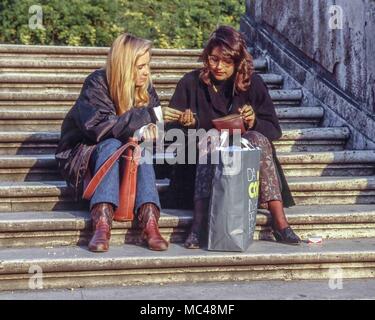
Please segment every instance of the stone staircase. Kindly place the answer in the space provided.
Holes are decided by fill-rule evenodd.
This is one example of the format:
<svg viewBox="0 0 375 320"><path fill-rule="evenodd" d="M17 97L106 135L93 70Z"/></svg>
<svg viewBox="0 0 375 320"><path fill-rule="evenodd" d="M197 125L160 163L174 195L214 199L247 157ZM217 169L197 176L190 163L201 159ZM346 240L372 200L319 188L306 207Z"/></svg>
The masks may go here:
<svg viewBox="0 0 375 320"><path fill-rule="evenodd" d="M111 242L112 246L108 253L96 254L89 252L86 247L91 235L90 217L85 202L75 203L70 190L57 171L54 157L63 118L78 96L85 76L104 65L108 48L0 45L0 290L29 289L30 266L42 267L44 288L142 284L163 282L274 279L311 279L328 278L331 267L341 267L346 278L373 277L375 273L375 240L375 208L375 150L347 150L345 146L351 132L345 127L319 127L324 115L324 108L305 106L302 101L302 89L283 88L283 78L277 74L268 73L268 62L261 58L255 59L255 67L268 86L283 129L283 137L274 144L298 206L286 210L289 221L297 233L304 238L316 234L324 237L324 245L291 247L270 241L255 241L246 253L223 253L184 249L182 244L191 223L192 211L164 208L160 222L161 233L173 243L167 252L152 252L139 244L139 230L129 223L114 223ZM153 80L163 105L167 104L178 80L184 73L200 66L198 60L199 50L169 50L153 49L152 62ZM272 240L269 214L263 210L258 212L255 240ZM158 192L167 192L169 183L167 179L159 179Z"/></svg>

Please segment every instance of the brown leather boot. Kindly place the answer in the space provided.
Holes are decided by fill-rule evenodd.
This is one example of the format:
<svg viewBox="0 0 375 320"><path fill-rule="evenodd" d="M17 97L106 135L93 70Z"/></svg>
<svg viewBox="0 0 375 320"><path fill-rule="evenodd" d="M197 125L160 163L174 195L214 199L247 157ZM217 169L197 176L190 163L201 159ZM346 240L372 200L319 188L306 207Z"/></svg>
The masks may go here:
<svg viewBox="0 0 375 320"><path fill-rule="evenodd" d="M138 217L139 224L142 229L142 238L147 241L149 249L159 251L163 251L168 249L168 243L161 235L158 227L158 223L160 216L160 212L157 206L152 203L143 204L139 210Z"/></svg>
<svg viewBox="0 0 375 320"><path fill-rule="evenodd" d="M109 242L111 235L111 231L113 215L113 206L108 203L98 203L92 208L91 213L94 234L88 246L89 250L95 252L104 252L108 251L109 247Z"/></svg>

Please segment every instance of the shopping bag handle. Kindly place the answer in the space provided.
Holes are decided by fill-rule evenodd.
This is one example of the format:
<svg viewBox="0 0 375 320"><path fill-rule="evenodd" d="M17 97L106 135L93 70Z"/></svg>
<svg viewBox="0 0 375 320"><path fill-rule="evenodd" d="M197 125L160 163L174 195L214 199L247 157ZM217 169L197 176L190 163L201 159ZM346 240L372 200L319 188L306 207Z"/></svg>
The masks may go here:
<svg viewBox="0 0 375 320"><path fill-rule="evenodd" d="M259 149L253 145L250 141L244 138L241 138L241 146L243 146L245 147L241 149L250 150L252 150Z"/></svg>

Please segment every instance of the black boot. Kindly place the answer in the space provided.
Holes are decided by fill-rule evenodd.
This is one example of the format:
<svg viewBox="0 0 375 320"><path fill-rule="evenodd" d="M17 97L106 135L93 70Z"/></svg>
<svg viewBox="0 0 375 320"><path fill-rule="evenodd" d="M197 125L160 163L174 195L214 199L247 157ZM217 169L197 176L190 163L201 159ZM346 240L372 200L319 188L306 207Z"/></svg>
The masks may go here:
<svg viewBox="0 0 375 320"><path fill-rule="evenodd" d="M197 249L206 244L207 238L208 215L209 199L199 199L194 202L194 212L193 221L192 225L191 230L185 242L184 246L189 249Z"/></svg>

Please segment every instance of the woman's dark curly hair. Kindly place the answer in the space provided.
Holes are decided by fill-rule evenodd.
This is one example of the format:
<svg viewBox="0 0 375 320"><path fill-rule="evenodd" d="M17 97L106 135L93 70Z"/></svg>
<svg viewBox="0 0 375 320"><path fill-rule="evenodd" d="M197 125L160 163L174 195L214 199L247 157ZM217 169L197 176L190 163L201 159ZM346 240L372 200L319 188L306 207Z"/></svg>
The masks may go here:
<svg viewBox="0 0 375 320"><path fill-rule="evenodd" d="M234 80L236 92L246 91L250 87L251 77L254 71L253 62L253 58L247 50L245 39L241 33L229 26L219 26L211 35L202 53L201 58L204 64L204 66L200 73L200 79L207 85L212 85L210 77L210 71L208 61L208 56L212 53L213 49L218 47L222 52L224 58L232 58L235 64L235 80Z"/></svg>

